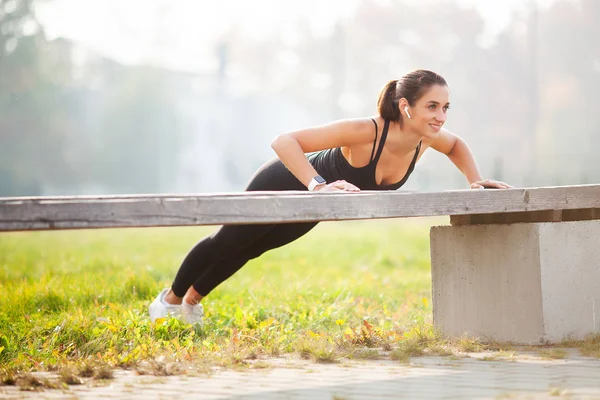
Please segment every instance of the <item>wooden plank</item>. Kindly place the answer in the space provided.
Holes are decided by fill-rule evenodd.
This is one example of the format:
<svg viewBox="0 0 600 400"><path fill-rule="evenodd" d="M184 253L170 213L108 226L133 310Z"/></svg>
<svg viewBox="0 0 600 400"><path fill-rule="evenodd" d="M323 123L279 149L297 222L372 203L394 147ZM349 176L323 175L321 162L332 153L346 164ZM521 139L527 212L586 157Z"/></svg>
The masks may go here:
<svg viewBox="0 0 600 400"><path fill-rule="evenodd" d="M251 192L191 195L155 195L0 198L0 231L130 227L206 225L296 222L451 215L460 215L600 208L600 185L573 186L495 190L468 190L412 193L367 191L356 193L264 192Z"/></svg>
<svg viewBox="0 0 600 400"><path fill-rule="evenodd" d="M471 214L467 215L450 215L450 222L452 226L471 225L472 218Z"/></svg>
<svg viewBox="0 0 600 400"><path fill-rule="evenodd" d="M519 212L501 213L479 214L452 216L450 216L450 221L452 226L463 225L492 224L506 224L523 223L546 222L561 222L563 210L544 210L540 211L533 211ZM575 212L579 210L571 210Z"/></svg>
<svg viewBox="0 0 600 400"><path fill-rule="evenodd" d="M480 214L464 215L454 215L450 216L450 221L452 226L465 225L490 224L504 224L523 223L546 222L565 222L591 220L600 219L600 208L589 208L587 209L574 209L537 211L506 213Z"/></svg>
<svg viewBox="0 0 600 400"><path fill-rule="evenodd" d="M591 220L600 219L600 208L589 208L587 209L563 210L563 221L572 221Z"/></svg>

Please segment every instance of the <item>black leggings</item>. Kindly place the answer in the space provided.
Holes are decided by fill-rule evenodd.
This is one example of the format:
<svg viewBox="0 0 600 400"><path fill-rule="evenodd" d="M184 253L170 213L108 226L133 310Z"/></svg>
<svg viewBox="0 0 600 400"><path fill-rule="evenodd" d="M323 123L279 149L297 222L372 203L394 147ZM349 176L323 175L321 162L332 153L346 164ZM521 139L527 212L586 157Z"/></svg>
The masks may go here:
<svg viewBox="0 0 600 400"><path fill-rule="evenodd" d="M213 234L206 237L196 244L192 250L188 253L180 267L172 285L172 289L175 295L182 298L191 285L201 296L206 296L216 287L235 273L250 260L259 256L268 250L283 246L302 236L316 226L317 222L301 223L238 225L224 225ZM306 190L306 188L278 159L274 159L262 166L251 179L245 191L278 190Z"/></svg>

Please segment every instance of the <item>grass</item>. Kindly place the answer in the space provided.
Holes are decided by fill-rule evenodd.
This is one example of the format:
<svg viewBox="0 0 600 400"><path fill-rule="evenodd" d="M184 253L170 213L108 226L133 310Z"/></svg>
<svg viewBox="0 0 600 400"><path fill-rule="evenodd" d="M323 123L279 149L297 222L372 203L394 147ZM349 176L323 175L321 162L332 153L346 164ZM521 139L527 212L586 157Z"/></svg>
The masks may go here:
<svg viewBox="0 0 600 400"><path fill-rule="evenodd" d="M575 340L568 338L561 342L560 347L564 347L571 348L575 347L579 349L581 354L584 356L600 358L600 332L595 334L591 334L587 336L582 340Z"/></svg>
<svg viewBox="0 0 600 400"><path fill-rule="evenodd" d="M212 227L123 229L11 233L0 234L0 361L4 374L61 369L64 365L87 364L134 368L163 356L174 362L187 361L205 370L206 364L239 365L250 359L302 353L311 347L311 358L325 363L353 353L355 357L375 357L357 353L357 349L380 347L390 350L415 328L428 329L431 316L429 248L428 230L432 219L322 223L314 231L288 246L271 251L250 263L205 299L206 322L203 328L186 325L174 319L161 320L152 325L147 316L147 306L161 289L169 285L182 259L196 241L216 229Z"/></svg>
<svg viewBox="0 0 600 400"><path fill-rule="evenodd" d="M343 359L367 359L386 358L405 362L411 357L427 354L451 355L459 351L475 351L485 349L476 339L466 338L450 344L434 332L431 323L431 284L429 254L429 226L447 222L439 219L411 219L323 223L296 242L270 252L253 261L205 298L205 324L202 328L184 324L173 318L150 323L146 308L159 291L170 284L182 259L197 240L214 231L214 227L122 229L13 233L0 235L0 384L16 384L19 380L32 389L49 384L29 378L32 371L56 371L65 384L77 384L82 379L110 379L113 367L136 369L141 374L160 376L175 374L209 373L214 365L230 367L260 366L260 360L275 357L302 357L318 362L338 362ZM597 347L596 342L590 341L587 348L592 355Z"/></svg>
<svg viewBox="0 0 600 400"><path fill-rule="evenodd" d="M568 354L566 350L558 348L552 348L548 349L538 349L537 353L542 359L546 359L550 360L555 359L564 359L566 358Z"/></svg>

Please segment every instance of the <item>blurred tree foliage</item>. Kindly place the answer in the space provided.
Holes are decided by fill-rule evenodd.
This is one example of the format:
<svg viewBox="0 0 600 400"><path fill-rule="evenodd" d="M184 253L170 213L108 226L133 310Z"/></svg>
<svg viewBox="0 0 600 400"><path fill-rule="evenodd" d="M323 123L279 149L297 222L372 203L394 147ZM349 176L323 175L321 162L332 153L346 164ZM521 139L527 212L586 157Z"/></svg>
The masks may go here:
<svg viewBox="0 0 600 400"><path fill-rule="evenodd" d="M0 196L25 195L39 195L49 188L71 188L96 183L113 192L135 193L156 191L161 182L172 178L176 162L178 123L169 88L169 77L167 72L147 67L125 67L100 57L82 66L74 65L71 44L65 40L46 41L43 29L35 18L32 0L0 0ZM169 140L163 140L164 135L169 135Z"/></svg>
<svg viewBox="0 0 600 400"><path fill-rule="evenodd" d="M428 7L402 0L379 1L363 0L354 17L334 25L328 34L315 34L306 20L293 27L282 27L281 34L257 40L234 28L221 38L228 48L227 63L250 84L250 95L237 103L227 97L228 74L222 64L211 79L220 85L219 91L209 85L199 90L204 99L188 98L194 77L150 66L124 66L100 55L77 61L74 55L74 43L63 39L48 41L34 13L33 0L0 0L0 196L33 195L62 190L93 191L96 184L102 191L131 193L163 191L173 187L179 168L179 155L186 147L194 158L197 150L185 141L192 136L201 141L197 151L213 152L227 171L229 166L243 166L244 171L233 171L231 179L247 180L252 171L245 170L257 160L241 160L241 156L264 158L247 126L271 119L271 106L292 104L278 118L294 118L300 111L319 120L370 115L375 111L376 93L386 80L396 78L410 69L423 67L439 71L449 80L453 105L449 125L469 142L486 174L527 185L564 184L600 182L600 114L596 109L600 79L600 2L596 0L558 1L548 8L534 9L524 17L515 15L507 28L490 44L481 44L485 21L476 11L450 3ZM189 99L192 109L181 110Z"/></svg>
<svg viewBox="0 0 600 400"><path fill-rule="evenodd" d="M32 0L0 0L0 139L2 143L0 147L0 195L29 194L39 194L42 180L62 176L70 180L69 171L64 171L61 150L69 132L68 127L61 126L61 111L57 100L63 93L61 81L52 75L52 68L44 63L44 35L32 12Z"/></svg>

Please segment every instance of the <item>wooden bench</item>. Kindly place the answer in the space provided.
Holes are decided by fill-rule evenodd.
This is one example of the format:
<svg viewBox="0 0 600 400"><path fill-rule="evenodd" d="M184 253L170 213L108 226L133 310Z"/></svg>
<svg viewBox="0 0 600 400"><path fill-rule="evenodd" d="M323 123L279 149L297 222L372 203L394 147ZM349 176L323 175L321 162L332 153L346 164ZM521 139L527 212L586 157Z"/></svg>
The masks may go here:
<svg viewBox="0 0 600 400"><path fill-rule="evenodd" d="M466 190L420 193L368 191L357 193L259 192L189 195L151 195L0 198L0 231L13 231L268 223L438 216L450 216L450 225L431 228L431 252L434 325L442 332L452 337L467 335L491 340L524 343L557 342L568 336L576 339L600 331L600 184L501 190Z"/></svg>

